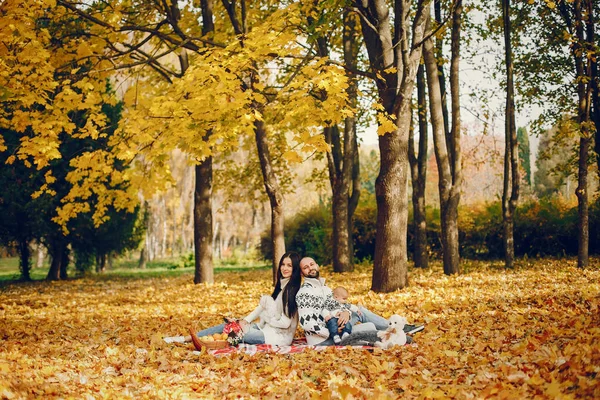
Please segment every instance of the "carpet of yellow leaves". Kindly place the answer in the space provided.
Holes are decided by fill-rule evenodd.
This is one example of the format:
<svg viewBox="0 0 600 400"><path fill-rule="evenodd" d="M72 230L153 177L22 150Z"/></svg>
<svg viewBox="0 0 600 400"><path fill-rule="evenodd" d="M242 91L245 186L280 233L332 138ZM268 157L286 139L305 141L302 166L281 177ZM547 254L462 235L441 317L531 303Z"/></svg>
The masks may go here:
<svg viewBox="0 0 600 400"><path fill-rule="evenodd" d="M411 271L411 287L392 294L369 293L370 273L364 267L353 273L335 275L325 268L330 285L343 284L350 290L353 302L363 304L386 317L394 313L405 315L410 322L426 323L426 329L415 337L418 345L386 350L327 349L323 352L308 351L293 355L260 354L253 356L242 354L219 358L204 353L195 355L190 345L167 345L161 337L185 333L190 325L200 328L221 322L221 315L245 315L257 303L260 294L270 292L269 271L218 274L214 285L193 285L191 276L165 279L85 279L62 282L23 284L0 287L0 398L319 398L600 398L600 272L597 259L594 267L581 272L571 262L546 260L511 271L478 264L469 273L447 278L439 270Z"/></svg>

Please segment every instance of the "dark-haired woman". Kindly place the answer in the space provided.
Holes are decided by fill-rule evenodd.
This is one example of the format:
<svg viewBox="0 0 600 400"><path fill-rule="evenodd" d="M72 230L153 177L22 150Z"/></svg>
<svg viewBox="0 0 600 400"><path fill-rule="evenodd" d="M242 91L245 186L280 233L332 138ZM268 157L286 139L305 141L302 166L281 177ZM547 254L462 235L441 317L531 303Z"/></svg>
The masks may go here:
<svg viewBox="0 0 600 400"><path fill-rule="evenodd" d="M240 320L240 324L245 332L242 343L253 344L290 345L294 337L298 321L298 316L296 300L296 296L301 284L300 256L294 252L287 252L281 257L278 268L276 285L271 296L275 301L276 309L279 315L273 316L264 322L264 326L260 327L253 322L259 317L264 310L260 305L247 316ZM199 337L223 332L225 323L202 330L195 335ZM164 338L168 342L192 342L191 336L182 337Z"/></svg>

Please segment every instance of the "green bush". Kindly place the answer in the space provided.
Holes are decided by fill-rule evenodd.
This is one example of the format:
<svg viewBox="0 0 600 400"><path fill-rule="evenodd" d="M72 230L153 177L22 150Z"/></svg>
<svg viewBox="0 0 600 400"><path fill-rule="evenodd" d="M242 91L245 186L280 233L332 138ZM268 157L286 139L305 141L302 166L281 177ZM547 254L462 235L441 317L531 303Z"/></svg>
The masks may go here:
<svg viewBox="0 0 600 400"><path fill-rule="evenodd" d="M286 250L291 251L295 251L304 256L310 256L316 259L321 264L331 264L332 256L331 238L332 232L332 220L330 208L324 205L319 205L308 210L298 213L293 217L285 221ZM272 259L273 252L270 237L270 231L266 231L261 236L261 240L260 251L265 259Z"/></svg>
<svg viewBox="0 0 600 400"><path fill-rule="evenodd" d="M567 204L559 199L544 199L539 201L533 200L520 204L515 214L515 253L517 257L530 257L576 255L578 246L577 239L577 206ZM500 200L495 202L464 206L459 208L459 233L461 257L469 259L500 259L504 257L502 211ZM286 221L286 248L313 257L323 264L331 263L332 257L331 234L331 211L329 207L321 205L297 215ZM355 262L373 259L376 245L376 221L377 211L374 196L364 196L354 216L353 234ZM428 238L428 247L433 258L441 258L440 221L439 209L427 208ZM590 254L600 254L600 198L590 204L589 218L590 228ZM267 259L271 258L272 252L268 232L264 232L262 238L261 253ZM414 247L412 211L409 215L409 222L407 239L410 258Z"/></svg>

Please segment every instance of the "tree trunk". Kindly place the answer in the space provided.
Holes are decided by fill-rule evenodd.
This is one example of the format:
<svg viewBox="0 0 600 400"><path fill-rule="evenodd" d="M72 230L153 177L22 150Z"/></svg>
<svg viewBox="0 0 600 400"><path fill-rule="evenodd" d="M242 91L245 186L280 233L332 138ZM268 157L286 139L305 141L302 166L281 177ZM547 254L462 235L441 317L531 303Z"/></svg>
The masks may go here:
<svg viewBox="0 0 600 400"><path fill-rule="evenodd" d="M420 268L428 268L428 252L425 193L426 185L426 179L428 147L427 110L425 84L425 76L424 66L420 64L417 74L417 93L419 132L419 147L417 156L415 152L414 133L412 128L409 140L409 159L413 191L412 193L413 211L414 241L414 254L413 256L415 267Z"/></svg>
<svg viewBox="0 0 600 400"><path fill-rule="evenodd" d="M438 62L438 72L440 87L441 100L445 134L448 142L450 142L451 134L449 113L447 103L447 98L446 77L443 64L442 62ZM443 23L442 12L442 7L441 0L434 0L434 10L435 20L438 25ZM441 61L443 58L443 40L442 36L436 36L435 44L436 58ZM452 160L452 155L449 153L450 160Z"/></svg>
<svg viewBox="0 0 600 400"><path fill-rule="evenodd" d="M160 256L162 259L166 258L167 246L167 236L168 232L167 221L168 215L165 196L164 193L161 199L161 220L162 224L161 239Z"/></svg>
<svg viewBox="0 0 600 400"><path fill-rule="evenodd" d="M138 263L138 268L141 269L146 269L147 267L147 262L148 260L146 246L145 246L141 249L140 254L140 255Z"/></svg>
<svg viewBox="0 0 600 400"><path fill-rule="evenodd" d="M63 261L63 254L65 251L67 244L63 242L63 240L59 239L55 241L50 243L48 247L48 250L51 257L51 262L49 271L47 275L46 280L61 280L61 265Z"/></svg>
<svg viewBox="0 0 600 400"><path fill-rule="evenodd" d="M62 280L64 280L68 279L68 275L67 270L70 260L69 257L69 253L70 253L67 245L64 245L60 254L61 258L60 268L60 272L59 272L61 281Z"/></svg>
<svg viewBox="0 0 600 400"><path fill-rule="evenodd" d="M59 254L51 254L51 262L48 274L47 275L46 280L52 281L53 280L60 280L60 268L61 258Z"/></svg>
<svg viewBox="0 0 600 400"><path fill-rule="evenodd" d="M506 76L507 82L507 91L505 123L505 146L504 169L504 180L502 202L505 257L505 268L514 268L514 216L519 194L519 179L518 146L516 128L514 98L513 67L511 43L510 0L502 0L503 19L504 29L505 53Z"/></svg>
<svg viewBox="0 0 600 400"><path fill-rule="evenodd" d="M337 125L323 128L323 134L326 141L331 147L331 152L327 154L328 169L332 195L332 234L333 266L334 272L345 272L354 270L353 257L352 219L360 193L358 172L359 168L356 134L356 120L354 116L345 118L343 140L340 136L340 131ZM343 49L344 63L348 70L355 70L357 66L358 48L356 37L356 16L345 8L343 15ZM357 78L349 71L349 84L347 92L350 105L356 106L357 98ZM317 40L317 54L322 57L329 57L329 47L325 36L319 36ZM315 23L313 16L308 16L309 23Z"/></svg>
<svg viewBox="0 0 600 400"><path fill-rule="evenodd" d="M354 146L356 153L354 160L352 172L352 193L351 193L348 205L348 212L349 252L353 264L354 257L354 240L353 217L359 201L360 195L360 167L358 151L358 141L356 133L356 124L354 124Z"/></svg>
<svg viewBox="0 0 600 400"><path fill-rule="evenodd" d="M194 283L214 283L214 276L212 250L212 232L213 228L212 209L212 155L203 160L200 164L195 167L194 220L194 234L195 268ZM202 20L202 32L203 36L211 35L214 31L213 12L213 0L201 0ZM211 136L209 131L203 139L206 140Z"/></svg>
<svg viewBox="0 0 600 400"><path fill-rule="evenodd" d="M21 280L26 281L31 281L30 271L31 267L30 261L30 257L29 240L21 239L18 244L19 254L19 260L20 260L19 264L21 275Z"/></svg>
<svg viewBox="0 0 600 400"><path fill-rule="evenodd" d="M458 252L457 199L452 197L453 181L451 166L448 153L449 144L446 143L446 136L444 131L442 107L437 65L432 39L428 39L424 45L423 53L427 76L429 103L433 132L435 156L438 167L439 181L438 185L440 197L440 208L441 236L443 255L444 273L449 274L457 273L459 257Z"/></svg>
<svg viewBox="0 0 600 400"><path fill-rule="evenodd" d="M590 143L590 139L582 136L580 139L579 158L579 164L578 169L579 173L578 182L578 186L576 190L578 201L578 268L586 268L589 264L589 218L588 195L587 183L588 179L588 158Z"/></svg>
<svg viewBox="0 0 600 400"><path fill-rule="evenodd" d="M255 128L255 137L260 164L266 191L269 198L271 209L271 239L273 250L273 258L272 262L273 274L273 282L275 282L279 261L285 252L284 223L284 199L272 165L267 137L267 133L263 121L256 120L254 124Z"/></svg>
<svg viewBox="0 0 600 400"><path fill-rule="evenodd" d="M106 270L106 254L100 254L98 258L98 262L97 271L99 273L104 273Z"/></svg>
<svg viewBox="0 0 600 400"><path fill-rule="evenodd" d="M588 198L588 161L591 138L593 133L590 128L591 118L591 104L592 88L591 79L593 72L592 60L586 58L582 47L593 46L594 42L593 6L591 0L584 0L582 5L582 0L575 0L574 6L577 42L572 47L576 68L578 103L578 123L580 131L580 136L578 170L578 185L576 192L578 203L578 268L586 268L589 264L589 221ZM584 21L582 9L584 7L588 19ZM584 31L584 22L586 26Z"/></svg>
<svg viewBox="0 0 600 400"><path fill-rule="evenodd" d="M335 184L332 188L333 195L332 202L333 230L332 236L333 258L333 268L334 272L345 272L353 270L353 264L351 259L349 243L351 239L349 228L349 223L350 219L348 207L349 192L347 183L343 179L337 178Z"/></svg>
<svg viewBox="0 0 600 400"><path fill-rule="evenodd" d="M369 58L371 69L381 76L376 82L382 107L390 115L395 116L396 130L379 137L381 164L375 187L378 211L376 227L377 231L375 256L372 283L372 290L379 292L390 292L408 285L407 268L407 227L408 207L407 190L408 168L408 147L411 113L411 100L422 48L421 43L424 36L425 22L429 20L429 4L420 3L411 11L411 2L407 0L398 0L394 3L393 34L391 27L391 13L385 0L356 1L354 3L361 16L362 31Z"/></svg>
<svg viewBox="0 0 600 400"><path fill-rule="evenodd" d="M408 134L411 114L409 104L397 116L397 123L398 129L379 138L379 144L381 159L380 171L375 184L377 204L376 245L372 285L372 289L377 292L389 292L407 286L408 282L407 269L407 232L408 210L407 192L408 164L407 160L408 148Z"/></svg>
<svg viewBox="0 0 600 400"><path fill-rule="evenodd" d="M460 200L460 189L462 182L462 171L461 166L462 160L460 142L461 129L460 106L460 94L459 75L461 28L462 24L462 0L455 0L452 15L451 44L450 80L451 90L451 107L452 111L450 140L447 142L452 180L449 196L449 200L446 206L445 215L446 234L445 236L447 252L444 256L444 273L448 275L460 272L459 234L458 223L458 208Z"/></svg>
<svg viewBox="0 0 600 400"><path fill-rule="evenodd" d="M195 270L194 283L214 283L214 277L212 251L213 223L212 216L212 157L208 157L196 167L196 185L194 199L195 204L194 211L194 233L195 255Z"/></svg>

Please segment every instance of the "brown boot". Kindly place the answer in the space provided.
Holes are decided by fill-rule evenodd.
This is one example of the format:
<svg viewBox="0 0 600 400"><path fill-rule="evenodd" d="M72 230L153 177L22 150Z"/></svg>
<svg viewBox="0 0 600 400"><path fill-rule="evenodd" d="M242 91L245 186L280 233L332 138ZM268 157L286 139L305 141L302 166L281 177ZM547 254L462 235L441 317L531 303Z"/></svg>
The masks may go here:
<svg viewBox="0 0 600 400"><path fill-rule="evenodd" d="M190 328L189 331L193 344L196 349L196 350L201 351L203 346L202 343L197 336L193 328Z"/></svg>

